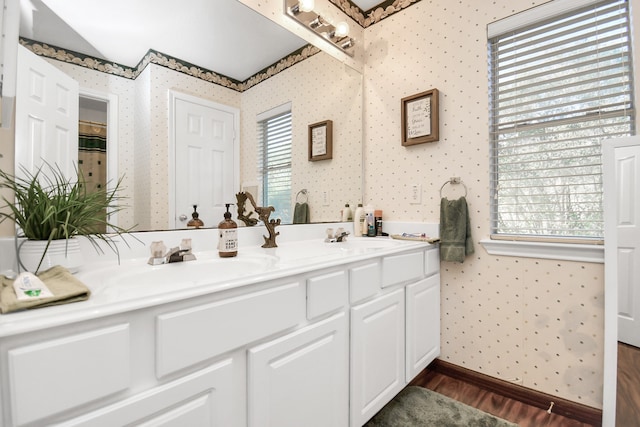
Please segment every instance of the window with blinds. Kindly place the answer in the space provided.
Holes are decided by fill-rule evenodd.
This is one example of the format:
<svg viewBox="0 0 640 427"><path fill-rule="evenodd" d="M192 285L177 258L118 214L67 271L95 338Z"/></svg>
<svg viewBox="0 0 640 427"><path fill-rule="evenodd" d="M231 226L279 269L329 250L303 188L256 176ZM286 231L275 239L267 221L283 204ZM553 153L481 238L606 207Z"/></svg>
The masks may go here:
<svg viewBox="0 0 640 427"><path fill-rule="evenodd" d="M536 237L601 242L603 235L601 144L606 144L606 139L634 134L633 85L628 10L628 1L622 0L597 2L533 23L519 23L517 28L493 36L489 28L490 98L492 157L492 238L522 238L534 241Z"/></svg>
<svg viewBox="0 0 640 427"><path fill-rule="evenodd" d="M258 171L262 186L262 202L264 206L273 206L277 217L284 223L291 223L292 219L291 206L291 142L292 138L291 111L289 110L258 121L258 144L259 148L258 165Z"/></svg>

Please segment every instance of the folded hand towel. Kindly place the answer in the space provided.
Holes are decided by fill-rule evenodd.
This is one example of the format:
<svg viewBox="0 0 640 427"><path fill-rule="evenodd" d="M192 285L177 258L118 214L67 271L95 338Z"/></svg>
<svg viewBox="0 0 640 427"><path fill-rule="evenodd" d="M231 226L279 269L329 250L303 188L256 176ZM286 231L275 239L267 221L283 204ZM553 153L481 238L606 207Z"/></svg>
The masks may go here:
<svg viewBox="0 0 640 427"><path fill-rule="evenodd" d="M293 224L308 224L310 221L310 215L308 203L304 202L305 203L296 203L294 209Z"/></svg>
<svg viewBox="0 0 640 427"><path fill-rule="evenodd" d="M440 256L442 261L464 262L466 256L474 253L474 248L471 233L471 229L467 203L465 197L461 197L460 199L452 201L445 198L441 198L440 221Z"/></svg>
<svg viewBox="0 0 640 427"><path fill-rule="evenodd" d="M54 296L18 301L13 285L14 279L9 279L4 276L0 276L0 313L5 314L11 312L28 309L69 303L86 300L90 297L90 290L64 267L60 266L55 266L45 271L37 274L38 278L44 282Z"/></svg>

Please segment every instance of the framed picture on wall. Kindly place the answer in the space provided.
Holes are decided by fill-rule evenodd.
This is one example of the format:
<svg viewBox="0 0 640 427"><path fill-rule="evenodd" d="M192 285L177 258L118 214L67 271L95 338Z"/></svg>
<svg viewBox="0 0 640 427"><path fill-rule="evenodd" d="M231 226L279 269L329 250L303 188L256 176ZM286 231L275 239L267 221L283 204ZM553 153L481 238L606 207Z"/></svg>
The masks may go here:
<svg viewBox="0 0 640 427"><path fill-rule="evenodd" d="M434 142L439 140L439 118L438 113L439 109L437 88L426 91L401 99L401 120L402 128L401 137L403 146L407 146L430 142Z"/></svg>
<svg viewBox="0 0 640 427"><path fill-rule="evenodd" d="M332 159L332 120L326 120L324 121L309 125L309 161L315 161Z"/></svg>

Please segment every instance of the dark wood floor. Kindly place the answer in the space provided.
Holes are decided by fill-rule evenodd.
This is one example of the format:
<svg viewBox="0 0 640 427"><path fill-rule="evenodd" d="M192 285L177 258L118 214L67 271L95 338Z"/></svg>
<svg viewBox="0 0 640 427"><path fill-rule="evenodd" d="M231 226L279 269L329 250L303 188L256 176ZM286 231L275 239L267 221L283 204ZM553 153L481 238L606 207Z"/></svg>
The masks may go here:
<svg viewBox="0 0 640 427"><path fill-rule="evenodd" d="M548 414L546 410L525 404L519 401L485 390L473 385L436 372L427 372L426 375L422 375L419 381L412 384L427 388L503 419L516 423L521 427L595 427L554 413Z"/></svg>
<svg viewBox="0 0 640 427"><path fill-rule="evenodd" d="M623 343L618 343L618 364L617 387L616 410L616 426L621 427L636 427L640 426L640 349Z"/></svg>
<svg viewBox="0 0 640 427"><path fill-rule="evenodd" d="M516 423L521 427L597 427L552 413L548 415L547 411L481 388L477 386L436 372L424 371L413 384L427 388L506 420ZM640 349L620 342L618 348L618 363L616 427L640 427Z"/></svg>

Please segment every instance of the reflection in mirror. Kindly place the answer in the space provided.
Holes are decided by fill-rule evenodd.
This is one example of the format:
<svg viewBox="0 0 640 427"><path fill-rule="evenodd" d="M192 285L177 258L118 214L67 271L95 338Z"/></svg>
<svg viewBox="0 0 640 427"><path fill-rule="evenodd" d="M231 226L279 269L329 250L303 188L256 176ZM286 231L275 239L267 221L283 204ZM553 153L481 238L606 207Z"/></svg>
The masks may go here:
<svg viewBox="0 0 640 427"><path fill-rule="evenodd" d="M238 111L239 129L234 132L237 146L238 184L215 202L222 205L235 202L235 193L245 189L254 190L258 204L262 205L267 190L258 166L259 146L258 117L286 103L291 108L291 169L287 208L292 218L297 194L306 189L311 222L338 221L344 203L361 202L362 158L362 75L328 55L294 37L294 47L285 43L282 38L292 39L290 33L235 0L216 1L190 0L199 6L184 9L197 11L198 19L185 20L190 30L182 30L172 14L159 14L162 8L154 2L146 9L123 2L80 2L75 7L46 0L22 0L21 43L79 82L82 93L90 93L91 101L81 108L81 119L90 124L109 122L113 127L107 130L106 155L118 154L105 173L109 180L123 175L123 194L128 200L128 208L119 213L118 224L124 227L136 226L136 230L157 230L174 228L176 217L183 213L189 216L193 209L191 201L185 206L175 206L176 194L185 189L176 187L173 181L175 154L169 147L171 137L168 101L170 91L214 102ZM325 120L333 120L333 159L315 162L308 162L308 125ZM111 57L138 38L131 28L144 28L147 34L157 25L172 40L178 40L177 46L163 44L164 35L144 46L138 59L116 60ZM217 27L211 23L228 7L232 10L219 25L223 35L207 32ZM112 15L122 22L121 26L97 26L96 15L104 23ZM242 45L220 48L218 40L227 44L236 39L243 41ZM245 59L261 57L262 64L247 64ZM205 227L216 226L222 216L206 223ZM106 27L119 29L117 34L106 34ZM117 12L118 4L122 4L127 13ZM72 40L81 40L71 47L64 44ZM96 14L98 5L110 7ZM90 28L97 28L104 32L94 35ZM63 34L61 39L49 39L53 34ZM254 53L243 53L245 48L252 48ZM263 28L254 35L250 29L259 28ZM199 206L200 219L205 215Z"/></svg>

